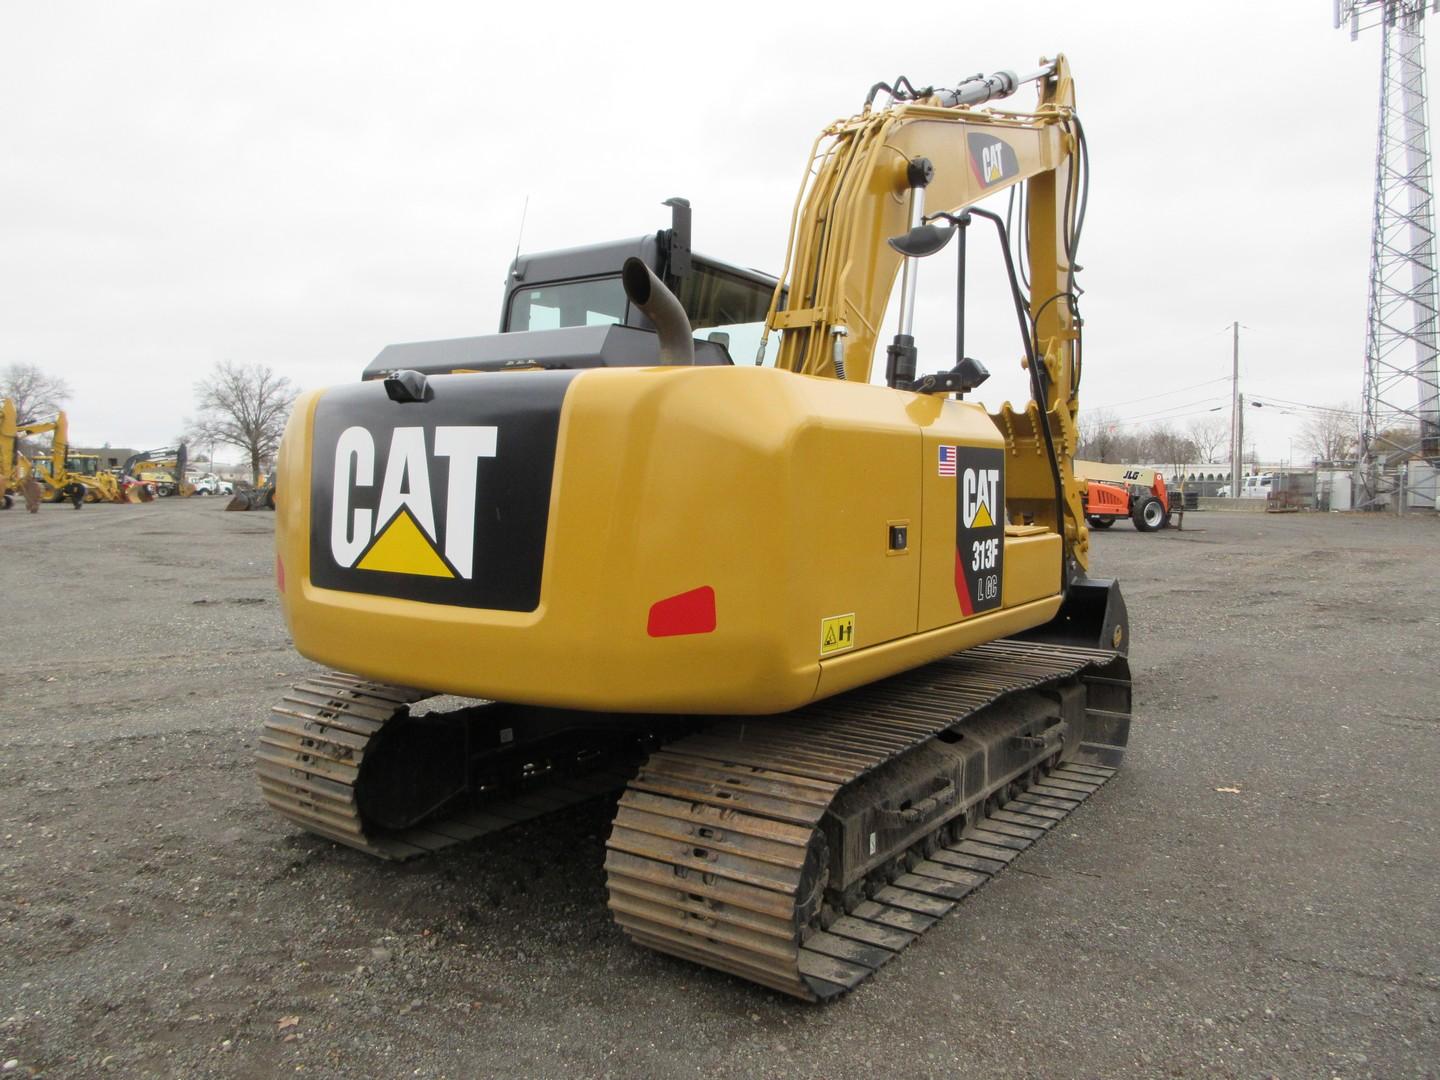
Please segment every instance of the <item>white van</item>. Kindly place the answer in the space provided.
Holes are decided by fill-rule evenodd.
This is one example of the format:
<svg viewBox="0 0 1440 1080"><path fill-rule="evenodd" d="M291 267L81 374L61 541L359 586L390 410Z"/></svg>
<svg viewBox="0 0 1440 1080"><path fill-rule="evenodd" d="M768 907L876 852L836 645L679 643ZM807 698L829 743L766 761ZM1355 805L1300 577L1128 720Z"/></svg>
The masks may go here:
<svg viewBox="0 0 1440 1080"><path fill-rule="evenodd" d="M1240 498L1268 498L1273 490L1273 474L1251 474L1243 477L1240 493ZM1222 498L1230 497L1230 488L1227 484L1219 489L1217 496Z"/></svg>

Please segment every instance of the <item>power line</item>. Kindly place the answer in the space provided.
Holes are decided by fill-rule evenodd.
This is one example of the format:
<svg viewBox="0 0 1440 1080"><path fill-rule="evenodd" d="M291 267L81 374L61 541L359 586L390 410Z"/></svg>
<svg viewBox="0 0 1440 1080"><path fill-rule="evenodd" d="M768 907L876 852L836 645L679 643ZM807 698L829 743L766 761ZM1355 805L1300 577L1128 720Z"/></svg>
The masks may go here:
<svg viewBox="0 0 1440 1080"><path fill-rule="evenodd" d="M1155 394L1100 406L1096 409L1105 409L1118 408L1122 406L1169 396L1220 382L1228 382L1231 376L1222 376L1217 378Z"/></svg>
<svg viewBox="0 0 1440 1080"><path fill-rule="evenodd" d="M1209 405L1205 400L1174 407L1175 409L1190 410L1165 414L1146 414L1133 418L1110 421L1105 424L1106 428L1125 427L1135 427L1204 415L1224 411L1225 405ZM1207 399L1211 401L1224 399ZM1202 406L1197 408L1191 406Z"/></svg>
<svg viewBox="0 0 1440 1080"><path fill-rule="evenodd" d="M1160 419L1173 418L1166 415L1183 410L1195 410L1199 412L1218 411L1224 408L1224 399L1217 396L1173 405L1131 416L1114 418L1110 423L1128 425Z"/></svg>
<svg viewBox="0 0 1440 1080"><path fill-rule="evenodd" d="M1361 411L1328 406L1323 406L1289 400L1266 394L1261 396L1265 397L1265 402L1256 402L1252 396L1252 404L1262 404L1272 402L1292 407L1309 409L1315 411L1357 417L1364 415Z"/></svg>

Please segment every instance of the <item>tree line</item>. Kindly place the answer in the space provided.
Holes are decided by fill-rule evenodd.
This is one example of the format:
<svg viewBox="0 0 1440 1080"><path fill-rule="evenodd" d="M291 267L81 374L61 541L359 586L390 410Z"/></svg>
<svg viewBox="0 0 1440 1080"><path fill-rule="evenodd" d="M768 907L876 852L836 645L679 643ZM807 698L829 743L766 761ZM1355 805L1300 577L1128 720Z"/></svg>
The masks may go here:
<svg viewBox="0 0 1440 1080"><path fill-rule="evenodd" d="M1145 426L1124 423L1107 410L1101 409L1080 413L1078 458L1103 462L1164 465L1176 468L1196 464L1228 464L1231 455L1229 410L1192 419L1182 427L1175 422L1161 420ZM1320 408L1308 408L1292 445L1307 463L1346 463L1354 460L1359 448L1359 412L1349 404ZM1254 461L1254 452L1245 451L1244 462Z"/></svg>
<svg viewBox="0 0 1440 1080"><path fill-rule="evenodd" d="M298 390L288 379L262 363L243 364L222 361L194 386L196 413L186 421L184 433L176 440L198 445L222 444L241 451L250 469L252 484L258 484L260 474L270 470ZM19 425L51 420L73 395L68 382L34 364L13 363L0 370L0 397L14 400Z"/></svg>
<svg viewBox="0 0 1440 1080"><path fill-rule="evenodd" d="M198 446L221 444L240 450L251 470L252 484L270 468L299 389L265 364L222 361L194 386L196 414L187 421L182 439ZM1182 427L1164 419L1143 427L1123 422L1107 409L1096 409L1080 413L1078 458L1110 463L1148 463L1178 467L1194 464L1228 463L1230 434L1229 416L1223 412L1193 418ZM1347 462L1354 459L1359 447L1358 409L1343 404L1324 408L1309 408L1293 445L1314 462ZM72 394L68 382L32 364L15 363L0 371L0 396L14 400L20 425L54 417ZM1414 441L1408 432L1396 432L1388 441L1402 447Z"/></svg>
<svg viewBox="0 0 1440 1080"><path fill-rule="evenodd" d="M1172 465L1201 464L1229 460L1229 420L1216 416L1193 418L1183 429L1172 422L1161 421L1142 427L1124 424L1106 409L1081 412L1079 426L1079 444L1077 456L1083 459L1111 463L1145 463Z"/></svg>

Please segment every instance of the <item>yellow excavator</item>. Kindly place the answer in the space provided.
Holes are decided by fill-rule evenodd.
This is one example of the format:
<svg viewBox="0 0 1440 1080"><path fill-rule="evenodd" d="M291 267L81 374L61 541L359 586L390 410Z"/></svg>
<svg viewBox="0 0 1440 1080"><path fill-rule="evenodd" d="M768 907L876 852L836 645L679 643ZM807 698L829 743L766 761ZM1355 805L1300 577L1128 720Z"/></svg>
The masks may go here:
<svg viewBox="0 0 1440 1080"><path fill-rule="evenodd" d="M289 422L277 466L277 585L297 650L331 670L301 680L274 709L259 740L258 779L268 804L305 829L382 858L403 859L474 838L622 786L605 859L610 910L634 942L809 1000L831 999L864 981L1099 788L1120 765L1131 723L1127 614L1116 583L1088 578L1089 539L1073 462L1082 359L1076 257L1086 201L1087 157L1068 63L1059 56L1027 74L976 76L952 88L877 83L858 114L826 127L812 149L778 280L691 252L689 203L672 199L673 227L638 241L516 258L498 335L387 347L356 384L303 394ZM991 411L971 399L988 372L964 350L966 243L999 245L1031 399ZM921 374L912 326L922 262L952 243L960 261L955 353ZM898 332L885 349L884 385L871 382L871 365L896 277L900 279ZM986 106L1033 82L1039 101L1027 112ZM1012 220L976 204L1008 190ZM429 700L440 694L472 699L460 709Z"/></svg>
<svg viewBox="0 0 1440 1080"><path fill-rule="evenodd" d="M162 497L192 494L194 489L185 478L188 465L187 445L182 443L177 446L157 448L136 453L126 460L121 470L122 474L152 488L157 496Z"/></svg>

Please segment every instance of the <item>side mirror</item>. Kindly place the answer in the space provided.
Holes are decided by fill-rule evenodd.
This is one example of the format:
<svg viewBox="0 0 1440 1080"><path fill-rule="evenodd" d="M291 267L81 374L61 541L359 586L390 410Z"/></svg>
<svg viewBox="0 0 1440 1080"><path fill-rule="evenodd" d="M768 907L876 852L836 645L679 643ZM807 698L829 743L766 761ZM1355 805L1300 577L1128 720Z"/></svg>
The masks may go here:
<svg viewBox="0 0 1440 1080"><path fill-rule="evenodd" d="M943 227L932 224L921 224L911 229L904 235L887 239L887 243L896 251L906 257L927 257L940 251L945 247L956 232L956 226Z"/></svg>

